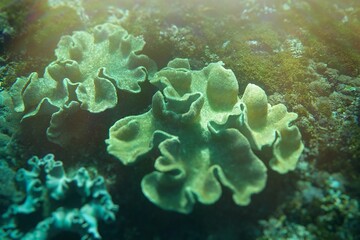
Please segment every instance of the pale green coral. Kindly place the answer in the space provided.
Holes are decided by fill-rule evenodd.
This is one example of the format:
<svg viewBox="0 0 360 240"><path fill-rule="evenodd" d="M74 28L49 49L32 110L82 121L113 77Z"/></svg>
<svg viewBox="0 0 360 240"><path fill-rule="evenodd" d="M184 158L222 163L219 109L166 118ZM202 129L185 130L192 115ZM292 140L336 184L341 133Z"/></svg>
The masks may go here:
<svg viewBox="0 0 360 240"><path fill-rule="evenodd" d="M139 83L145 81L147 72L153 74L156 69L155 63L150 60L146 55L137 55L138 52L142 50L145 44L144 39L127 34L126 30L116 25L108 24L99 25L95 27L93 33L90 33L82 31L76 32L71 36L66 36L62 37L55 52L58 60L70 60L75 61L76 69L82 75L75 81L85 83L80 91L87 94L92 93L94 87L90 87L90 92L87 89L89 85L97 84L94 82L97 77L101 79L106 79L113 83L119 89L134 92L140 92L141 90Z"/></svg>
<svg viewBox="0 0 360 240"><path fill-rule="evenodd" d="M15 111L20 113L22 120L44 116L49 123L46 132L48 140L64 147L71 145L76 147L94 134L90 130L95 124L108 128L106 124L102 125L93 118L95 114L101 113L109 109L113 109L115 118L123 117L109 129L108 152L118 158L125 164L135 163L141 156L149 155L152 149L159 148L161 155L155 161L155 171L145 176L142 181L142 191L152 202L165 209L186 213L190 213L196 201L210 205L219 199L222 191L221 184L232 190L234 202L239 205L246 205L250 203L251 194L260 192L265 186L267 174L266 166L254 152L262 150L264 146L273 147L274 158L269 163L272 169L281 173L293 170L303 149L298 128L288 125L298 117L295 113L288 113L284 105L269 106L265 92L259 87L249 83L241 99L238 95L239 88L237 79L232 71L224 68L222 62L212 63L201 70L191 70L188 59L175 59L159 72L155 73L155 63L146 56L136 54L144 47L144 41L127 34L123 28L112 24L104 24L95 27L92 33L81 31L69 36L62 37L55 52L58 59L48 65L42 78L33 72L28 78L19 78L10 91ZM145 95L140 86L147 79L160 90L153 95L151 109L143 114L132 116L121 115L115 107L122 105L121 100L127 101L127 107L132 106L130 101L121 98L129 93ZM140 104L141 95L133 105Z"/></svg>
<svg viewBox="0 0 360 240"><path fill-rule="evenodd" d="M49 140L63 146L69 145L72 138L76 137L76 132L65 131L69 135L65 136L64 132L58 134L59 129L71 122L72 113L85 114L80 112L99 113L117 106L123 99L124 92L138 93L142 90L139 84L147 80L148 76L153 74L156 69L155 63L145 55L138 55L145 43L142 38L137 38L127 33L122 27L108 23L94 27L92 34L81 30L70 36L63 36L60 41L55 52L58 59L47 66L43 77L39 77L37 73L33 73L27 78L23 77L18 79L10 90L13 101L15 111L23 114L22 120L32 117L44 115L51 116L50 125L47 130ZM73 117L73 123L80 121Z"/></svg>
<svg viewBox="0 0 360 240"><path fill-rule="evenodd" d="M297 118L297 114L292 112L289 113L283 104L272 106L268 103L266 93L260 88L253 84L249 84L246 88L243 96L241 100L246 105L245 123L240 129L251 142L253 149L261 150L265 145L271 145L275 140L273 151L275 157L269 162L272 169L280 173L284 173L295 169L296 163L304 147L301 141L301 134L296 126L289 127L289 123L293 121ZM276 133L280 136L276 140Z"/></svg>
<svg viewBox="0 0 360 240"><path fill-rule="evenodd" d="M255 155L252 149L259 150L266 145L271 146L275 141L274 153L275 159L271 165L274 170L283 173L294 168L302 149L301 137L296 127L288 127L289 123L296 118L296 114L286 112L286 108L282 105L271 107L267 102L267 98L263 90L255 85L249 84L242 99L238 98L238 84L235 76L232 71L224 68L221 62L210 64L202 70L196 71L190 70L189 64L186 59L175 59L169 63L167 67L156 73L151 82L160 89L153 97L151 110L141 115L125 117L117 122L109 129L108 152L116 157L125 164L135 163L141 156L146 155L155 147L159 148L161 155L155 161L155 171L145 176L142 181L142 191L150 200L164 209L186 213L190 213L196 201L206 204L215 203L221 196L221 184L229 188L233 193L233 199L237 205L249 205L251 195L260 191L264 188L266 180L266 168L262 161ZM287 149L284 140L290 140L292 148ZM289 134L287 130L282 129L296 129L295 134ZM276 132L280 132L280 137L276 139Z"/></svg>

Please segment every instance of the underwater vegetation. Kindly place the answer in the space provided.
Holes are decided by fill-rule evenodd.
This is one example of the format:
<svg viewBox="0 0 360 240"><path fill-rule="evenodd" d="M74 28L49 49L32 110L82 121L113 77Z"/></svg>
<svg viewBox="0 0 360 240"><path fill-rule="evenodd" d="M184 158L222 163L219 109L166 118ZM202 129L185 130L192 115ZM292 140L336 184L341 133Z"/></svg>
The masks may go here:
<svg viewBox="0 0 360 240"><path fill-rule="evenodd" d="M115 1L41 0L5 1L0 4L0 51L0 176L0 237L6 239L260 239L360 239L360 177L360 135L359 14L360 4L354 1L273 0L215 1Z"/></svg>

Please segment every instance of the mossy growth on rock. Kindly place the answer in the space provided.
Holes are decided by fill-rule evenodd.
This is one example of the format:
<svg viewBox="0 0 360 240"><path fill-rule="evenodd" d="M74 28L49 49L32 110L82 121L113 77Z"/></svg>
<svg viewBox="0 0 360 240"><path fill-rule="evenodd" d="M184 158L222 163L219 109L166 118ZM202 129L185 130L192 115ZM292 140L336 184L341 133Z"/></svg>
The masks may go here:
<svg viewBox="0 0 360 240"><path fill-rule="evenodd" d="M148 112L140 115L125 117L116 122L109 130L108 152L116 157L125 164L135 163L141 156L149 154L152 149L158 147L161 155L155 161L155 171L145 176L141 184L143 192L148 199L163 209L177 211L183 213L190 213L196 201L206 204L212 204L221 197L221 184L232 190L234 202L239 205L249 205L251 195L261 191L265 186L267 176L265 164L255 155L254 150L262 150L264 146L272 146L274 158L270 161L270 167L280 173L284 173L295 168L296 163L303 149L300 132L297 127L288 125L298 116L294 113L288 113L285 106L281 104L272 107L268 104L265 92L259 87L252 84L247 85L243 98L238 97L238 82L233 72L223 67L221 62L211 64L199 71L191 70L187 59L175 59L169 63L167 67L156 73L151 83L158 87L159 91L153 96L152 107Z"/></svg>

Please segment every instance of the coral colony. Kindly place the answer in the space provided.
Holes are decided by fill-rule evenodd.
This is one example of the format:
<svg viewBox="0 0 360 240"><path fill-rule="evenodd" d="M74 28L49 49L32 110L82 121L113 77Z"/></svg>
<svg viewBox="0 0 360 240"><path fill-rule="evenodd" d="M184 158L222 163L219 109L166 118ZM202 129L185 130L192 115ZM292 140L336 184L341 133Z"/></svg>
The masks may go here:
<svg viewBox="0 0 360 240"><path fill-rule="evenodd" d="M14 204L10 206L3 216L5 220L6 224L2 226L0 234L8 237L12 239L23 239L30 240L35 239L44 240L49 239L62 231L68 231L78 233L84 239L101 239L97 226L99 220L109 223L115 220L115 216L118 206L113 203L109 194L106 189L103 177L99 176L92 180L87 170L83 168L78 169L73 177L68 177L65 173L62 162L55 160L53 154L49 154L41 159L34 157L28 160L29 170L22 169L18 170L15 178L18 185L26 194L23 204ZM33 216L41 213L46 216L38 222L34 224L33 228L28 227L29 231L25 232L19 222L22 217Z"/></svg>
<svg viewBox="0 0 360 240"><path fill-rule="evenodd" d="M0 239L125 239L129 240L146 239L194 240L203 239L239 239L248 240L291 239L350 240L360 239L360 178L360 69L359 26L360 1L320 0L287 1L279 0L171 1L93 0L1 0L0 8Z"/></svg>
<svg viewBox="0 0 360 240"><path fill-rule="evenodd" d="M121 96L124 90L142 95L139 83L150 77L150 83L160 89L153 95L151 111L137 116L128 116L121 119L110 128L110 137L107 141L109 152L125 164L135 162L138 156L145 154L158 145L162 155L155 163L157 171L145 177L142 183L143 191L149 199L165 208L185 212L191 211L195 195L200 202L208 203L216 201L221 193L220 186L214 175L219 175L220 182L234 191L234 201L241 205L248 204L250 195L263 189L266 177L266 166L253 154L252 149L261 150L263 146L273 145L273 158L270 163L271 168L281 174L293 169L302 151L301 135L296 127L288 125L297 118L297 114L287 112L284 105L269 106L264 90L253 84L248 85L241 99L238 98L238 83L232 71L224 68L221 62L210 64L199 72L191 70L187 59L175 59L152 77L155 67L154 62L144 55L139 56L135 53L143 48L144 40L128 35L123 28L110 24L95 26L92 34L85 32L75 32L73 36L66 36L61 39L56 50L57 60L49 64L43 77L39 78L37 73L33 73L27 78L20 78L11 89L10 93L15 111L22 114L22 121L44 115L50 116L50 121L46 133L49 140L62 146L71 145L72 140L81 130L73 131L66 129L72 121L79 121L78 112L100 113L108 109L115 109L119 101L127 101ZM166 191L157 188L173 183L179 191L177 201L168 199ZM164 196L156 195L161 192Z"/></svg>

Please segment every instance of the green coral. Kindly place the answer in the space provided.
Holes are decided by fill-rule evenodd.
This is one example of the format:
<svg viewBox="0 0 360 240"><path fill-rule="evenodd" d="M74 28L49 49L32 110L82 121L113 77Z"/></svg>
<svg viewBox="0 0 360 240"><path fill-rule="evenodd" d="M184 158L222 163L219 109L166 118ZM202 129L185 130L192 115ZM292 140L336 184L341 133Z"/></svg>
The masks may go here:
<svg viewBox="0 0 360 240"><path fill-rule="evenodd" d="M238 98L238 83L233 72L222 67L222 63L213 63L198 71L191 71L187 59L175 59L169 63L167 67L156 73L151 82L160 89L153 97L151 110L141 115L125 117L114 124L109 131L108 152L116 157L125 164L135 163L142 155L148 155L152 148L158 147L161 154L155 161L155 171L145 176L142 181L142 191L153 202L162 208L185 213L190 213L196 201L207 204L214 203L221 195L220 183L231 189L235 203L242 205L249 204L251 195L260 191L264 188L266 179L266 167L254 153L252 149L261 150L263 146L271 146L274 142L274 159L271 163L271 167L282 174L293 169L302 150L301 135L296 127L288 127L289 123L295 119L297 115L293 113L287 113L284 105L278 105L271 107L268 103L264 91L255 85L249 84L242 99ZM276 139L276 131L281 136Z"/></svg>
<svg viewBox="0 0 360 240"><path fill-rule="evenodd" d="M49 64L43 77L39 77L37 73L33 73L27 78L19 78L10 90L13 101L15 111L23 114L22 120L38 116L47 115L51 116L50 124L47 133L49 140L60 145L65 146L71 143L70 139L78 136L71 131L60 131L75 113L84 115L84 111L90 113L99 113L115 107L126 92L136 93L140 92L140 83L145 81L148 75L153 73L156 68L155 63L144 55L137 54L145 44L143 40L130 35L121 27L111 24L103 24L95 27L92 33L82 31L76 32L71 36L62 37L55 52L58 59ZM64 137L64 132L71 134Z"/></svg>
<svg viewBox="0 0 360 240"><path fill-rule="evenodd" d="M43 77L34 72L27 78L19 78L10 90L15 111L21 114L23 122L43 117L49 122L46 131L47 139L63 147L71 145L77 146L81 139L90 137L92 133L88 130L96 124L94 116L114 108L114 117L120 119L109 129L108 152L118 158L125 164L135 163L142 155L148 156L153 148L158 148L161 155L155 161L156 171L145 176L142 181L142 191L153 202L164 209L190 213L196 201L206 204L213 203L219 199L222 191L221 184L232 190L235 203L239 205L249 205L251 195L260 192L265 186L267 174L266 166L255 153L262 150L267 146L273 147L273 157L269 164L272 169L280 173L285 173L294 169L297 161L303 149L300 132L295 126L289 126L298 116L294 113L288 113L286 107L281 104L273 106L269 105L264 90L253 84L248 85L241 100L238 95L239 91L238 81L232 71L224 68L221 62L210 64L201 70L191 70L188 59L176 59L168 63L167 67L156 73L155 63L145 55L139 55L145 44L144 40L130 35L120 26L108 23L96 26L91 32L79 31L70 36L62 37L55 52L57 59L46 67ZM151 84L160 90L153 95L151 109L142 115L129 116L119 113L115 108L130 100L122 97L130 93L140 95L135 104L139 104L144 93L140 87L149 78ZM109 121L101 126L107 127Z"/></svg>

